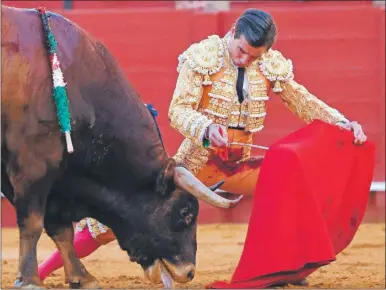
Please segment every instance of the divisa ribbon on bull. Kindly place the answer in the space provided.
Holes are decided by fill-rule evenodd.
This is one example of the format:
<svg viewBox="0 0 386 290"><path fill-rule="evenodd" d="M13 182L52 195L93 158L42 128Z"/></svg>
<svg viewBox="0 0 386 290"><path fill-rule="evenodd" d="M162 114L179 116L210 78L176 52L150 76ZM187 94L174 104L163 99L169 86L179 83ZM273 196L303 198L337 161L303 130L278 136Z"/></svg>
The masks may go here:
<svg viewBox="0 0 386 290"><path fill-rule="evenodd" d="M50 54L49 57L51 65L52 70L53 88L53 96L56 107L59 122L62 132L64 132L67 146L67 151L71 154L74 150L70 134L71 128L69 106L69 101L67 95L66 86L60 64L57 54L57 43L50 26L50 21L48 16L44 7L37 8L40 14L43 24L44 31L48 48Z"/></svg>

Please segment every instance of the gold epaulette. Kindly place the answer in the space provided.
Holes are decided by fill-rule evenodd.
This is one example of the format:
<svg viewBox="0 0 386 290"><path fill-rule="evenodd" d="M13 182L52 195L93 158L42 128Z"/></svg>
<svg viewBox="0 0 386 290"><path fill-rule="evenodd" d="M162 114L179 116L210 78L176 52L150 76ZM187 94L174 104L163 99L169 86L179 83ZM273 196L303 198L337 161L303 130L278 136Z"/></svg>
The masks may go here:
<svg viewBox="0 0 386 290"><path fill-rule="evenodd" d="M220 37L216 35L212 35L198 43L193 44L185 51L178 57L179 63L177 69L178 73L179 72L183 64L187 61L191 69L196 72L204 76L203 85L209 85L213 83L210 80L209 76L218 72L221 68L223 64L224 48L223 44Z"/></svg>
<svg viewBox="0 0 386 290"><path fill-rule="evenodd" d="M260 59L259 66L261 71L267 79L274 83L273 92L282 92L283 90L280 83L283 81L287 81L293 78L293 68L292 61L283 57L283 56L279 51L270 49L268 52L263 55L261 61Z"/></svg>

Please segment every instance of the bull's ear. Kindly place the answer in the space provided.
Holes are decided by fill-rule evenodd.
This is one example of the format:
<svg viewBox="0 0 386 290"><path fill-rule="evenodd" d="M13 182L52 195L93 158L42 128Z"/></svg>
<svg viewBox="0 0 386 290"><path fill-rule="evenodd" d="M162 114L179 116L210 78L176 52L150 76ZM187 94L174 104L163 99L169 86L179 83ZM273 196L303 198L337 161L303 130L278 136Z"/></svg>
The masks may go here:
<svg viewBox="0 0 386 290"><path fill-rule="evenodd" d="M159 173L157 177L156 191L162 196L165 196L169 194L174 191L176 187L174 181L174 176L176 165L176 161L172 158L170 158L167 164Z"/></svg>

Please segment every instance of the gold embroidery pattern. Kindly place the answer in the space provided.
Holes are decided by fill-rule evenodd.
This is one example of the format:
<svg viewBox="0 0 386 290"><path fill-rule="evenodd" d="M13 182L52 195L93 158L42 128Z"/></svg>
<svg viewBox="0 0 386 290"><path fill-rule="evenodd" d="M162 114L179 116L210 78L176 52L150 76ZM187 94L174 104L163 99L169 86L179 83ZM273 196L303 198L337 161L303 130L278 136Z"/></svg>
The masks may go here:
<svg viewBox="0 0 386 290"><path fill-rule="evenodd" d="M183 53L179 57L179 64L177 68L179 76L171 104L169 110L169 119L172 127L176 129L183 135L191 140L197 145L202 145L203 136L207 128L213 121L200 111L196 111L199 103L201 101L203 90L203 85L211 85L212 83L209 76L218 72L221 68L223 64L223 60L224 48L220 38L216 34L202 41L192 45ZM225 106L218 102L212 102L211 106L218 107ZM213 111L215 113L221 118L221 112Z"/></svg>
<svg viewBox="0 0 386 290"><path fill-rule="evenodd" d="M280 52L275 50L270 49L267 53L264 54L259 62L259 66L261 71L267 79L274 83L273 91L277 93L283 91L282 84L283 83L292 79L293 77L293 68L292 61L284 58Z"/></svg>
<svg viewBox="0 0 386 290"><path fill-rule="evenodd" d="M87 226L91 234L94 239L99 235L103 233L105 233L110 229L95 219L91 218L86 218L84 219L83 219L77 223L76 228L77 231L82 231Z"/></svg>
<svg viewBox="0 0 386 290"><path fill-rule="evenodd" d="M249 97L240 104L237 97L236 88L237 69L231 63L227 46L228 36L222 39L225 50L223 63L224 67L216 76L216 80L220 77L219 81L214 81L209 95L209 104L207 108L201 111L216 123L226 126L246 128L247 131L254 132L261 130L266 114L266 107L265 102L269 99L267 96L267 89L264 82L264 76L258 73L259 65L258 60L247 69L249 85Z"/></svg>
<svg viewBox="0 0 386 290"><path fill-rule="evenodd" d="M256 132L262 130L266 115L266 102L269 98L267 95L267 88L264 81L264 77L258 72L259 68L258 65L260 60L256 60L247 70L247 75L249 83L249 99L248 110L245 115L246 115L246 130L250 132Z"/></svg>
<svg viewBox="0 0 386 290"><path fill-rule="evenodd" d="M302 120L306 123L311 123L314 119L318 119L334 124L340 121L348 121L340 112L330 107L325 103L310 93L308 91L305 87L299 84L294 80L293 67L291 60L285 59L279 51L274 50L270 50L265 54L264 54L259 64L261 71L267 79L274 83L273 91L279 94L285 105Z"/></svg>
<svg viewBox="0 0 386 290"><path fill-rule="evenodd" d="M210 80L209 75L215 74L220 70L223 65L224 48L220 37L216 35L212 35L207 38L199 43L192 44L187 50L178 57L179 64L177 68L178 73L184 62L187 61L191 69L196 72L204 76L203 85L211 85L212 83Z"/></svg>
<svg viewBox="0 0 386 290"><path fill-rule="evenodd" d="M262 130L266 114L266 107L265 102L269 99L267 95L267 89L264 80L264 76L258 72L260 59L256 61L247 68L247 75L249 86L248 98L241 103L239 103L236 91L236 86L237 70L231 63L227 45L228 39L227 36L223 38L223 42L225 49L224 65L227 69L224 74L225 76L228 71L232 73L232 78L229 80L232 84L232 89L231 108L228 115L229 121L229 126L236 127L245 128L245 131L254 132Z"/></svg>
<svg viewBox="0 0 386 290"><path fill-rule="evenodd" d="M219 74L223 73L223 74L219 81L214 81L211 90L208 94L209 98L209 104L207 108L202 111L206 115L216 123L226 126L228 126L229 116L233 101L235 97L235 85L236 73L229 68L226 68L219 72Z"/></svg>
<svg viewBox="0 0 386 290"><path fill-rule="evenodd" d="M229 124L230 127L237 127L244 128L246 124L246 122L247 102L243 101L241 105L238 100L233 100L232 105L232 107L229 118L230 119Z"/></svg>
<svg viewBox="0 0 386 290"><path fill-rule="evenodd" d="M193 174L197 174L202 167L206 164L211 154L209 150L201 146L197 146L188 139L185 139L182 143L177 153L172 157L179 163L184 163Z"/></svg>
<svg viewBox="0 0 386 290"><path fill-rule="evenodd" d="M286 106L301 119L308 124L315 119L319 119L325 122L329 123L334 124L341 121L348 121L339 111L335 109L330 107L325 103L313 95L303 86L299 84L293 80L283 84L283 92L279 94Z"/></svg>
<svg viewBox="0 0 386 290"><path fill-rule="evenodd" d="M176 88L169 109L169 114L168 114L171 126L180 132L183 136L192 140L197 144L202 144L203 137L206 129L213 121L207 118L207 117L196 110L202 97L202 76L189 68L188 63L185 63L180 70L180 74L178 78Z"/></svg>

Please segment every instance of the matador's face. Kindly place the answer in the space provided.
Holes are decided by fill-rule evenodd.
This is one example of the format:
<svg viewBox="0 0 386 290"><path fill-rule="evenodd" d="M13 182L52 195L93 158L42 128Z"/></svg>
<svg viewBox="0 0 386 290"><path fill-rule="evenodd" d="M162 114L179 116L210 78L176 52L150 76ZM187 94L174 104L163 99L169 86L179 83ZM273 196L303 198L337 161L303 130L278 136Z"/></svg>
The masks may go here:
<svg viewBox="0 0 386 290"><path fill-rule="evenodd" d="M229 44L229 54L232 61L237 67L246 67L262 56L267 50L266 46L258 47L254 47L250 45L242 34L239 38L235 38L234 29L232 29Z"/></svg>

